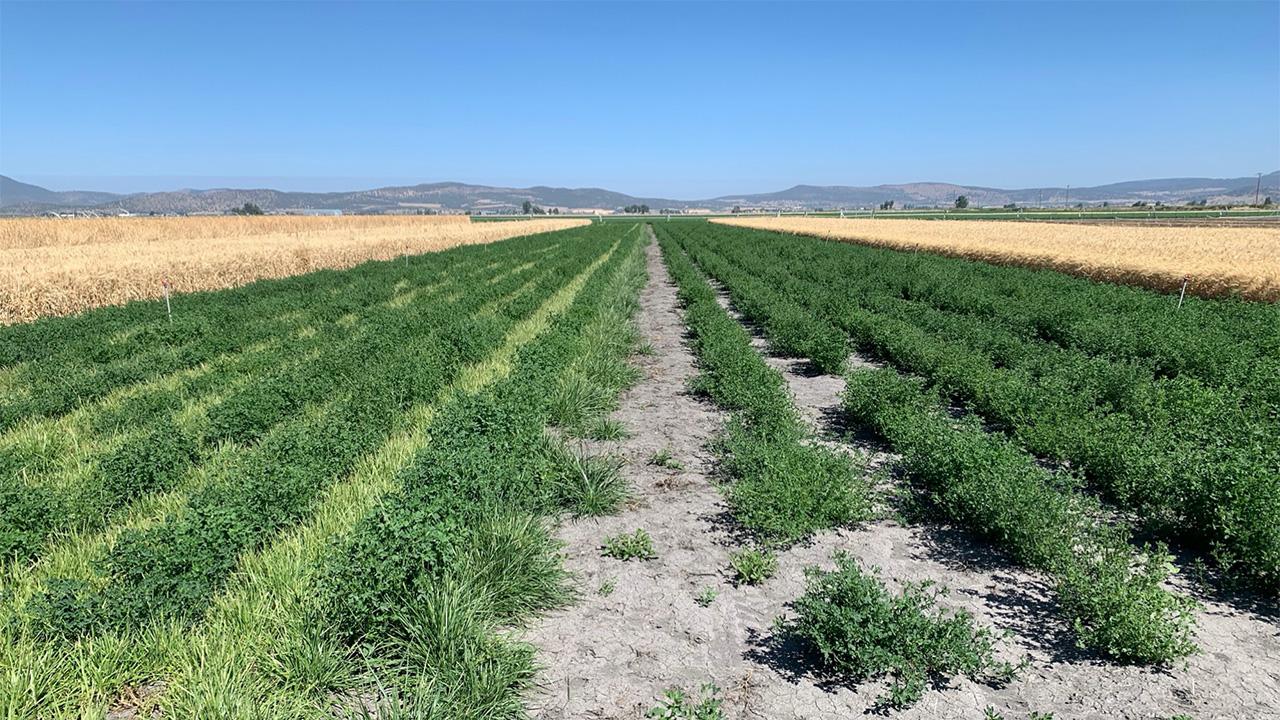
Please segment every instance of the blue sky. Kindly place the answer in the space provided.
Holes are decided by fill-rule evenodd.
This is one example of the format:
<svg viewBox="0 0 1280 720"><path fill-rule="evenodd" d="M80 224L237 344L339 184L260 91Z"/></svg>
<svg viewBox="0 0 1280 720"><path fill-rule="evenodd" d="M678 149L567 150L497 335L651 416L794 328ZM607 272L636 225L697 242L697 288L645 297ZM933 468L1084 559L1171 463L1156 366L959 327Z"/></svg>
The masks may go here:
<svg viewBox="0 0 1280 720"><path fill-rule="evenodd" d="M1095 184L1148 177L1245 175L1280 168L1280 3L736 3L208 4L186 3L77 4L0 2L0 173L52 187L129 191L236 185L322 190L445 180L511 185L599 186L639 195L687 198L781 189L796 184L866 184L939 180L1006 187Z"/></svg>

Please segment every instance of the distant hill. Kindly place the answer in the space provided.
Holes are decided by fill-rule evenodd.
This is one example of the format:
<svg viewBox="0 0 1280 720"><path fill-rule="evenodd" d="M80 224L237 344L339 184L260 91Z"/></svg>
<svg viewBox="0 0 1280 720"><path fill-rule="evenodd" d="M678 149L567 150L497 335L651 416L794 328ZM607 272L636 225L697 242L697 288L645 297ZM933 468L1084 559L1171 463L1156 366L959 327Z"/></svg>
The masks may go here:
<svg viewBox="0 0 1280 720"><path fill-rule="evenodd" d="M59 192L51 191L39 186L19 182L0 174L0 207L25 206L36 208L40 206L56 207L75 206L93 206L113 201L118 196L111 193L79 191Z"/></svg>
<svg viewBox="0 0 1280 720"><path fill-rule="evenodd" d="M628 205L646 204L655 212L665 208L727 210L736 206L771 209L795 209L871 207L892 199L897 207L926 207L950 205L959 194L967 195L975 206L1046 204L1060 206L1070 202L1129 204L1141 200L1171 204L1202 199L1214 204L1252 202L1257 176L1226 179L1184 178L1130 181L1094 187L1007 189L940 183L887 184L867 187L798 185L780 192L724 196L700 201L637 197L600 188L559 188L542 186L515 188L446 182L329 193L286 192L270 189L187 189L164 192L121 194L87 191L53 191L0 175L0 213L19 214L88 210L100 212L171 213L224 212L251 202L268 211L309 208L342 210L351 213L411 212L418 210L489 212L517 212L526 201L542 207L569 210L618 210ZM1262 194L1280 199L1280 170L1262 177Z"/></svg>
<svg viewBox="0 0 1280 720"><path fill-rule="evenodd" d="M1226 179L1202 178L1184 178L1129 181L1093 187L1070 188L1056 187L1017 189L1011 190L944 183L914 183L865 187L800 185L775 193L720 197L706 202L718 207L729 205L772 208L777 207L867 207L891 200L898 206L948 206L961 194L966 195L975 206L995 206L1013 203L1024 205L1061 205L1078 202L1127 204L1138 201L1174 203L1202 200L1212 203L1253 202L1257 176ZM1280 170L1263 176L1261 195L1280 199Z"/></svg>

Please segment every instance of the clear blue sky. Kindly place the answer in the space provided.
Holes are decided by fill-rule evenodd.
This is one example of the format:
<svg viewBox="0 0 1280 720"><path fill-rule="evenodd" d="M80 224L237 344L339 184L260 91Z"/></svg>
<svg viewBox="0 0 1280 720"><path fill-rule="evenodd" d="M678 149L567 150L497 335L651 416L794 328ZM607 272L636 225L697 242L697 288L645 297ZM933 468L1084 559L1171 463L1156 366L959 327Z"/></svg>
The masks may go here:
<svg viewBox="0 0 1280 720"><path fill-rule="evenodd" d="M1149 177L1243 175L1280 168L1280 2L1258 3L1118 3L566 4L543 3L403 4L77 4L0 2L0 173L58 189L153 190L188 186L269 185L285 189L349 189L392 183L448 180L515 185L599 186L640 195L686 198L781 189L794 184L868 184L933 180L997 186L1086 185Z"/></svg>

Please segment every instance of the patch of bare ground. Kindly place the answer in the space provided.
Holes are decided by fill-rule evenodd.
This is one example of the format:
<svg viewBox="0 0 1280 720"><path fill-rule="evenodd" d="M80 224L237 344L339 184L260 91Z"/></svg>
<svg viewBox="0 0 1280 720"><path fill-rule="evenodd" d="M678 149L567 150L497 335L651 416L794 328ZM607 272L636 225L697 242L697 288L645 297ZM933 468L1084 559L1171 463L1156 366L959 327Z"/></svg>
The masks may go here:
<svg viewBox="0 0 1280 720"><path fill-rule="evenodd" d="M684 389L697 368L686 343L675 291L653 243L648 251L649 282L642 292L638 327L657 353L639 359L644 379L625 394L613 418L625 424L631 436L606 448L628 459L624 472L632 485L632 503L619 515L568 522L560 528L568 566L582 593L577 603L533 623L525 637L538 647L542 671L527 706L537 718L640 718L669 686L693 689L708 681L720 686L727 718L848 718L869 712L886 685L874 682L855 687L825 679L806 650L775 637L771 624L803 590L805 565L832 566L831 555L839 549L882 569L882 578L895 589L904 581L933 581L952 589L943 604L973 613L980 623L1007 634L1001 652L1006 660L1030 656L1031 664L1019 679L1000 689L959 679L928 693L917 706L894 715L905 718L980 718L990 705L1012 720L1033 711L1065 718L1167 718L1184 712L1198 719L1280 717L1280 634L1272 614L1248 612L1230 604L1208 601L1200 617L1200 653L1178 667L1163 669L1117 666L1076 650L1044 579L1015 567L999 551L943 524L907 525L886 519L820 533L812 541L779 553L778 575L759 586L733 587L726 571L736 535L713 477L713 458L705 444L720 431L725 416ZM784 373L800 411L813 423L820 442L840 444L883 464L894 459L872 438L853 435L838 424L842 378L812 373L806 361L771 357L768 362ZM600 556L603 538L638 528L650 532L658 558L647 562L625 562ZM672 469L648 463L653 454L666 449L684 468ZM694 597L708 585L720 592L707 607L699 606Z"/></svg>

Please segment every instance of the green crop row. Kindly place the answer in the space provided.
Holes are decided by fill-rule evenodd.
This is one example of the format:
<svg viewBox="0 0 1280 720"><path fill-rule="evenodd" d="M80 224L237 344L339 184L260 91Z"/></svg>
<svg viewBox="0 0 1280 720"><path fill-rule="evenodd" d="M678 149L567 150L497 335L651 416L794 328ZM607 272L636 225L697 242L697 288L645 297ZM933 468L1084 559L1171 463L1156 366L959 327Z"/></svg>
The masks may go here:
<svg viewBox="0 0 1280 720"><path fill-rule="evenodd" d="M500 299L507 288L501 283L477 287L456 301L377 310L362 323L358 341L342 345L334 351L335 373L341 368L343 382L331 388L328 396L311 399L295 416L273 422L260 441L213 470L215 475L182 508L158 524L125 532L96 564L96 578L53 578L25 610L32 627L43 634L73 637L102 630L135 627L160 618L193 621L224 582L242 553L259 547L307 515L319 491L350 472L355 462L382 443L397 415L412 404L430 401L460 370L488 356L520 316L474 312L486 301ZM569 263L556 268L539 292L547 295L603 252L602 242L576 243ZM519 302L506 309L527 313L538 303Z"/></svg>
<svg viewBox="0 0 1280 720"><path fill-rule="evenodd" d="M1276 382L1280 364L1280 306L1268 303L1187 298L1179 310L1177 297L1132 287L1095 282L1050 271L1005 267L954 258L816 240L792 235L714 225L687 225L673 228L680 236L697 237L699 246L709 248L733 260L766 257L774 275L792 280L802 293L812 283L828 289L826 298L834 311L851 301L876 303L889 298L914 302L977 318L1027 339L1038 339L1110 360L1138 362L1158 377L1190 376L1217 387ZM778 291L791 292L788 282L774 284Z"/></svg>
<svg viewBox="0 0 1280 720"><path fill-rule="evenodd" d="M317 620L345 647L353 648L377 677L379 713L398 711L410 716L433 716L430 709L448 708L447 717L523 717L522 693L533 677L532 648L505 639L497 630L568 598L558 551L542 516L582 510L592 489L583 487L573 457L545 429L556 420L559 388L576 372L616 394L623 379L613 370L629 353L635 336L629 321L643 273L641 246L633 230L610 258L588 279L570 306L537 337L517 350L508 378L476 394L459 393L443 404L433 421L429 441L400 476L397 489L333 549L322 570L317 592ZM597 412L588 405L582 419Z"/></svg>
<svg viewBox="0 0 1280 720"><path fill-rule="evenodd" d="M352 383L365 368L351 362L352 357L373 357L396 316L422 308L432 309L436 296L424 293L406 307L365 310L369 320L339 339L333 331L316 334L330 343L316 352L302 352L310 346L298 340L279 344L279 352L268 354L247 366L229 365L242 373L217 373L232 389L224 398L210 406L196 423L175 424L174 414L154 416L152 405L143 405L141 414L123 421L134 427L122 443L106 445L99 456L85 459L93 466L87 474L62 483L32 478L32 469L43 459L26 453L10 458L11 472L0 472L0 556L26 559L36 556L47 537L55 531L96 529L108 521L110 513L146 493L169 489L214 453L220 441L234 440L244 447L308 404L319 402L336 390ZM521 287L522 276L515 272L503 281L465 295L452 308L463 316L495 298L504 299ZM516 311L531 311L529 293L535 306L539 295L549 294L562 279L559 263L541 272L534 291L508 300ZM45 451L49 444L41 442L36 449ZM461 279L472 273L459 272Z"/></svg>
<svg viewBox="0 0 1280 720"><path fill-rule="evenodd" d="M1228 575L1273 591L1280 586L1280 528L1267 520L1280 514L1280 424L1277 419L1280 378L1268 375L1268 361L1239 376L1250 383L1234 387L1210 385L1189 373L1163 375L1146 360L1092 355L1064 344L1025 336L983 315L968 315L882 292L877 287L893 283L877 265L902 274L933 262L965 273L971 262L923 256L895 265L881 257L886 251L781 235L706 226L705 233L679 228L680 241L703 268L727 286L737 308L763 328L777 349L811 358L822 371L835 371L851 345L924 377L949 396L965 403L1038 455L1072 465L1108 500L1135 511L1150 531L1188 546L1206 548ZM839 276L805 263L823 260L828 253L869 258L855 275ZM991 270L1037 280L1043 275L1011 268ZM1105 296L1113 291L1107 286L1085 283ZM975 286L984 282L985 272L966 279ZM1006 278L1001 293L1016 299ZM1065 308L1075 301L1066 295L1060 302Z"/></svg>
<svg viewBox="0 0 1280 720"><path fill-rule="evenodd" d="M733 480L725 492L732 512L742 525L767 544L796 542L817 530L845 524L864 516L869 508L867 490L853 461L846 455L806 442L809 432L797 414L781 374L768 367L750 343L750 334L719 305L714 291L675 243L670 240L666 224L658 224L656 229L667 265L676 283L700 369L694 387L734 414L718 448L724 472Z"/></svg>
<svg viewBox="0 0 1280 720"><path fill-rule="evenodd" d="M1162 588L1171 568L1164 550L1154 546L1135 553L1127 530L1120 522L1106 522L1103 507L1073 489L1071 479L1045 470L1010 441L987 432L972 418L956 422L940 399L920 381L887 369L854 371L847 378L845 408L852 418L875 429L903 456L904 468L927 488L933 501L949 518L1004 547L1019 562L1047 573L1053 580L1062 609L1071 620L1080 643L1123 661L1159 664L1193 652L1194 603Z"/></svg>

